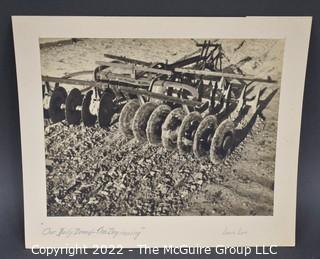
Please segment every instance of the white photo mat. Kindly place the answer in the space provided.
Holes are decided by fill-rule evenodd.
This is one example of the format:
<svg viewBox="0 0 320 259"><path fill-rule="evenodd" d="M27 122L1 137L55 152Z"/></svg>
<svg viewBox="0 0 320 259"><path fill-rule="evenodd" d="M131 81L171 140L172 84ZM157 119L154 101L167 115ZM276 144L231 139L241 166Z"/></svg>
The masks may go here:
<svg viewBox="0 0 320 259"><path fill-rule="evenodd" d="M30 249L33 245L48 246L84 245L88 247L111 244L134 248L138 245L145 244L152 246L174 245L209 246L225 245L230 246L245 246L264 245L295 246L297 176L300 128L304 85L312 17L247 17L243 18L145 17L58 17L14 16L12 19L14 36L20 115L23 174L25 224L25 246ZM46 187L44 141L44 128L41 86L41 74L39 38L199 38L203 39L222 38L285 39L285 45L280 96L275 173L274 206L273 216L176 216L146 217L142 216L106 217L47 217L46 206ZM226 234L226 229L234 234Z"/></svg>

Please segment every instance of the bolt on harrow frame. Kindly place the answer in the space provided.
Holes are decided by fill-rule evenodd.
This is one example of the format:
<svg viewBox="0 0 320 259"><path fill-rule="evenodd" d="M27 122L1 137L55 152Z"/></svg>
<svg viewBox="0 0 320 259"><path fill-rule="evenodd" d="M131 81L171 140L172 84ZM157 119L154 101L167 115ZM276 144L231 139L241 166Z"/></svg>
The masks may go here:
<svg viewBox="0 0 320 259"><path fill-rule="evenodd" d="M53 123L66 119L69 124L78 124L82 121L85 126L93 126L98 119L100 127L110 127L114 113L120 113L119 120L119 128L126 137L134 137L141 142L147 141L151 144L156 145L162 144L167 150L177 149L183 153L193 152L197 158L210 157L211 162L218 162L224 159L243 138L247 130L264 107L260 102L260 97L266 89L252 83L270 84L278 83L270 78L265 79L243 74L235 73L232 66L222 67L223 52L221 45L207 41L197 45L201 49L194 53L172 63L154 63L115 55L105 54L113 62L97 61L97 68L93 71L80 71L61 78L48 76L42 76L43 86L44 116L51 119ZM85 80L76 78L87 74L93 76L93 80ZM62 85L78 86L68 93ZM271 98L276 92L271 92Z"/></svg>

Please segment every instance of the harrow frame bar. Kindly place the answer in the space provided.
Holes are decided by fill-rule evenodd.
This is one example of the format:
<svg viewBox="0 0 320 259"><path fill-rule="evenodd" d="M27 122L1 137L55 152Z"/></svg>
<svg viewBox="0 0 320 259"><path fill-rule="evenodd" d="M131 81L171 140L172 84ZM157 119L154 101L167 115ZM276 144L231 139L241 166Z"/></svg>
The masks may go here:
<svg viewBox="0 0 320 259"><path fill-rule="evenodd" d="M42 76L42 80L48 82L52 82L57 83L74 85L83 86L88 86L88 88L82 89L80 91L84 92L91 88L97 88L103 90L110 88L113 90L116 90L128 93L133 94L151 97L152 98L156 98L165 101L182 104L183 105L187 105L193 107L205 105L202 102L194 100L177 98L177 97L165 95L153 92L151 92L146 89L136 88L132 87L113 84L106 82L99 82L86 80L74 79L67 79L58 77ZM146 85L149 86L149 83Z"/></svg>

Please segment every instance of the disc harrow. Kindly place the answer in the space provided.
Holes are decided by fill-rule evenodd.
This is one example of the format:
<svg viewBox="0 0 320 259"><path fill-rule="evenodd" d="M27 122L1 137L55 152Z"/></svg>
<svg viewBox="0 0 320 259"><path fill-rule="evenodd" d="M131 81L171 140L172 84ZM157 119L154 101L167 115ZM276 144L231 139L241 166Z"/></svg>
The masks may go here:
<svg viewBox="0 0 320 259"><path fill-rule="evenodd" d="M98 123L100 127L107 128L114 122L115 114L120 113L118 117L120 130L126 138L134 138L140 142L147 142L153 145L161 145L168 150L177 150L182 153L193 153L196 158L209 158L213 163L220 162L228 156L243 137L254 122L257 115L262 111L263 107L260 103L260 96L262 95L261 84L277 83L269 78L265 79L239 73L232 65L223 67L224 57L221 45L206 41L197 45L199 49L198 54L193 53L173 63L147 62L116 55L104 54L112 62L102 61L97 62L97 68L93 71L84 71L71 74L61 78L57 77L42 76L44 117L56 123L65 119L70 124L77 125L82 122L84 126L91 127ZM92 79L85 80L76 78L85 75L91 75ZM74 86L68 93L67 86Z"/></svg>

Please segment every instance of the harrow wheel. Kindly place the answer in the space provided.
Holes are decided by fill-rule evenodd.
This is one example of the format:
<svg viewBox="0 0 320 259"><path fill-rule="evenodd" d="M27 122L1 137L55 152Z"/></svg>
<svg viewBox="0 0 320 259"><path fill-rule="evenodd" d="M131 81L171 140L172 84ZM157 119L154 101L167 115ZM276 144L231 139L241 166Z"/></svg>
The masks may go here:
<svg viewBox="0 0 320 259"><path fill-rule="evenodd" d="M203 156L209 155L211 142L216 130L218 126L218 121L215 115L209 115L203 119L200 123L198 127L194 136L193 144L192 148L194 155L198 158L205 157Z"/></svg>
<svg viewBox="0 0 320 259"><path fill-rule="evenodd" d="M184 108L174 108L169 114L165 120L162 126L162 132L161 136L162 144L166 150L174 150L176 146L177 140L177 133L182 122L186 114L185 110L182 109Z"/></svg>
<svg viewBox="0 0 320 259"><path fill-rule="evenodd" d="M193 144L193 141L194 135L202 119L201 113L194 111L185 116L179 128L177 138L177 142L178 150L182 153L187 153L191 152Z"/></svg>
<svg viewBox="0 0 320 259"><path fill-rule="evenodd" d="M75 88L73 89L72 89L66 99L65 114L67 122L72 125L79 125L81 120L81 110L79 109L77 109L77 107L81 107L83 96L80 91L79 89Z"/></svg>
<svg viewBox="0 0 320 259"><path fill-rule="evenodd" d="M150 144L155 145L161 144L161 135L162 133L161 128L166 118L171 111L171 109L168 105L162 104L161 104L153 111L148 121L146 129L146 134L148 141Z"/></svg>
<svg viewBox="0 0 320 259"><path fill-rule="evenodd" d="M63 104L64 106L67 97L67 93L65 89L63 87L57 86L52 93L50 100L49 106L49 110L48 110L50 118L53 124L61 121L65 119L65 114Z"/></svg>
<svg viewBox="0 0 320 259"><path fill-rule="evenodd" d="M132 99L127 102L122 109L119 118L119 127L122 133L127 137L131 137L133 136L132 127L132 122L136 112L140 106L139 100L136 99Z"/></svg>
<svg viewBox="0 0 320 259"><path fill-rule="evenodd" d="M235 138L235 127L233 122L229 119L227 119L220 124L216 130L216 131L212 139L210 151L210 159L213 163L217 163L223 161L226 156L231 153L232 150L234 146Z"/></svg>
<svg viewBox="0 0 320 259"><path fill-rule="evenodd" d="M134 137L140 142L143 142L147 140L146 131L147 123L152 113L158 105L156 103L152 102L147 102L140 106L136 112L132 122L132 129Z"/></svg>
<svg viewBox="0 0 320 259"><path fill-rule="evenodd" d="M91 113L90 109L91 101L92 103L92 98L93 90L89 90L84 97L82 102L82 106L81 115L84 126L90 127L94 126L95 123L97 119L97 117L96 115Z"/></svg>
<svg viewBox="0 0 320 259"><path fill-rule="evenodd" d="M99 126L103 128L107 128L109 127L113 116L115 111L115 104L113 100L115 96L114 97L114 93L110 90L106 90L103 94L100 101L98 114L98 118Z"/></svg>

